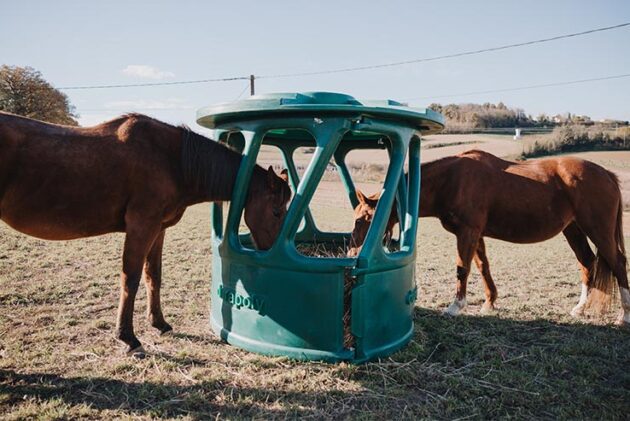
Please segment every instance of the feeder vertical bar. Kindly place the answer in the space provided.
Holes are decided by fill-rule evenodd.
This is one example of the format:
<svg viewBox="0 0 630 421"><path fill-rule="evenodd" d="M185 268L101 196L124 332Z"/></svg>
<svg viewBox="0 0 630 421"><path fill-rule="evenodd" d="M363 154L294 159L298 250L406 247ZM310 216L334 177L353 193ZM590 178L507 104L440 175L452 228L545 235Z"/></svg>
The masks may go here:
<svg viewBox="0 0 630 421"><path fill-rule="evenodd" d="M213 202L210 207L211 211L212 231L213 238L217 242L221 242L223 239L223 213L222 202L217 203ZM216 138L219 143L227 143L228 131L219 129L215 129L213 132L213 137Z"/></svg>
<svg viewBox="0 0 630 421"><path fill-rule="evenodd" d="M403 174L400 178L396 195L396 209L398 217L400 237L399 240L400 245L403 245L405 232L408 226L406 218L403 217L407 211L409 190L408 187L408 177L403 171Z"/></svg>
<svg viewBox="0 0 630 421"><path fill-rule="evenodd" d="M358 200L356 194L356 188L353 182L352 178L345 161L346 157L350 150L346 148L341 149L341 145L336 152L334 156L337 169L340 174L343 183L349 198L351 204L354 209L358 204Z"/></svg>
<svg viewBox="0 0 630 421"><path fill-rule="evenodd" d="M264 131L255 129L255 131L247 130L242 131L245 141L245 147L241 163L234 186L232 197L232 202L229 209L226 228L228 242L233 249L240 249L240 244L238 238L238 230L240 222L240 218L248 195L250 182L259 149L264 135Z"/></svg>
<svg viewBox="0 0 630 421"><path fill-rule="evenodd" d="M383 247L381 245L387 223L384 219L388 217L392 207L398 184L403 168L408 142L407 138L402 135L407 131L388 128L390 132L388 135L392 143L391 162L385 181L383 188L383 192L379 200L372 223L369 229L362 249L359 255L359 266L371 259L382 261L384 255Z"/></svg>
<svg viewBox="0 0 630 421"><path fill-rule="evenodd" d="M417 233L421 180L421 156L420 139L414 135L410 142L409 149L409 197L408 204L405 216L405 230L403 238L401 238L401 247L408 248L411 253L415 252L416 244L415 240Z"/></svg>

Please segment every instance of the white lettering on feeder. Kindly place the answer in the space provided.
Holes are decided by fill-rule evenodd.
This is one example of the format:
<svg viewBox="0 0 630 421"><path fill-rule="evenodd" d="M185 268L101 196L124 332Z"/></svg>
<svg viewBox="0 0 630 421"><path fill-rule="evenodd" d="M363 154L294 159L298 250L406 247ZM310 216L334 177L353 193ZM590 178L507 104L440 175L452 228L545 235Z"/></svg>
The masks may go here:
<svg viewBox="0 0 630 421"><path fill-rule="evenodd" d="M230 304L238 309L245 308L262 313L264 305L264 298L255 295L249 296L239 294L232 288L228 288L220 285L217 291L219 297L225 302Z"/></svg>

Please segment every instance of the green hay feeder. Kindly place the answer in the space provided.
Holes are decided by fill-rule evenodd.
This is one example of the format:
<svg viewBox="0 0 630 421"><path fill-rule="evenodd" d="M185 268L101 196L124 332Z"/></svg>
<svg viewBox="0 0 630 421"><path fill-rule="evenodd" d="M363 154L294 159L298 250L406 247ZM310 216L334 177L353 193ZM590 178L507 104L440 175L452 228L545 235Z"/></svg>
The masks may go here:
<svg viewBox="0 0 630 421"><path fill-rule="evenodd" d="M410 108L393 101L358 101L350 96L334 93L315 92L259 95L240 101L199 109L196 121L203 126L214 130L215 138L242 151L244 156L235 184L234 192L225 224L221 205L212 205L213 254L211 323L214 330L228 343L258 353L310 360L362 362L387 355L399 349L409 341L413 332L413 312L417 291L414 279L418 206L420 187L420 134L433 133L443 129L443 116L430 110ZM309 203L329 163L333 160L344 184L352 207L357 205L355 189L345 162L346 155L353 149L387 149L390 159L381 198L361 253L355 258L309 257L298 252L297 247L316 244L341 245L349 243L350 233L322 232L316 225L309 209ZM276 146L281 151L294 193L281 231L271 250L259 251L254 249L249 234L238 233L251 173L262 144ZM383 247L382 240L391 207L396 197L401 222L398 250L391 253ZM314 147L313 158L300 181L293 158L294 152L301 147ZM405 162L408 166L409 178L403 176ZM344 344L344 315L346 340Z"/></svg>

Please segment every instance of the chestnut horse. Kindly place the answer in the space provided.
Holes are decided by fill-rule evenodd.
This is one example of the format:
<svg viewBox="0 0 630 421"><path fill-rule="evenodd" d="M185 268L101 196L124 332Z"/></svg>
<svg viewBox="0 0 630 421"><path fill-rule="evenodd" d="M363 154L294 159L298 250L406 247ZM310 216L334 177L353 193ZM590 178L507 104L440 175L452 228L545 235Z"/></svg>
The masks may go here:
<svg viewBox="0 0 630 421"><path fill-rule="evenodd" d="M622 202L618 180L614 174L593 163L570 157L554 158L517 163L504 160L483 151L471 150L461 154L422 164L419 217L437 217L446 230L457 236L457 279L456 298L444 313L456 316L466 305L466 287L472 259L481 273L485 288L485 301L481 311L493 311L498 292L491 276L483 236L515 243L534 243L549 239L562 232L576 256L582 273L582 293L578 303L571 312L575 317L582 314L588 302L601 310L608 305L615 286L614 277L620 287L622 310L618 323L630 323L630 299L622 225ZM355 222L349 255L357 255L365 239L380 193L367 197L357 190L359 204L355 209ZM386 236L391 236L392 227L399 221L395 205L388 221ZM587 239L591 240L598 250L596 256L591 249Z"/></svg>
<svg viewBox="0 0 630 421"><path fill-rule="evenodd" d="M185 127L175 127L143 115L129 114L90 128L59 126L0 112L0 219L22 233L48 240L67 240L117 232L126 232L122 261L121 290L117 321L117 338L128 346L128 352L143 351L133 329L134 302L140 279L144 277L148 296L148 317L152 326L164 333L173 329L164 319L160 305L161 263L165 230L179 222L187 206L206 201L229 201L242 158L241 154L191 131ZM280 229L291 193L284 172L278 177L270 166L268 170L256 166L253 172L245 207L245 220L259 249L267 249L271 247Z"/></svg>

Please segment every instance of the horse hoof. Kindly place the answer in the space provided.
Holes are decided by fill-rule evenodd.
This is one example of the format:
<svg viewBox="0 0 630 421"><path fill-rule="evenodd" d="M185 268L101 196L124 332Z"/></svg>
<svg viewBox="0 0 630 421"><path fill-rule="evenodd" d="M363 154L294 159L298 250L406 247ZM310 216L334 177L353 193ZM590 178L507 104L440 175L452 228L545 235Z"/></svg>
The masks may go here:
<svg viewBox="0 0 630 421"><path fill-rule="evenodd" d="M160 329L161 334L165 334L173 331L173 329L171 325L167 323L164 323L164 324Z"/></svg>
<svg viewBox="0 0 630 421"><path fill-rule="evenodd" d="M460 313L460 309L458 308L456 308L451 305L447 309L443 310L442 314L445 316L451 317L455 317Z"/></svg>
<svg viewBox="0 0 630 421"><path fill-rule="evenodd" d="M453 302L448 308L443 311L443 315L452 316L457 316L466 305L466 303L465 298L464 300L458 301Z"/></svg>
<svg viewBox="0 0 630 421"><path fill-rule="evenodd" d="M139 346L135 348L127 350L127 355L132 357L141 359L145 357L146 356L146 352L142 345Z"/></svg>
<svg viewBox="0 0 630 421"><path fill-rule="evenodd" d="M495 305L485 305L485 304L481 307L480 312L480 314L489 315L498 313L498 310L493 306Z"/></svg>
<svg viewBox="0 0 630 421"><path fill-rule="evenodd" d="M584 314L584 307L582 306L576 306L571 310L570 314L572 317L579 318L583 316Z"/></svg>
<svg viewBox="0 0 630 421"><path fill-rule="evenodd" d="M173 329L171 325L166 322L163 318L154 318L150 315L148 315L148 320L149 320L152 327L160 331L160 334L163 334Z"/></svg>
<svg viewBox="0 0 630 421"><path fill-rule="evenodd" d="M630 328L630 314L621 314L617 320L615 321L615 325L619 326L621 327Z"/></svg>

